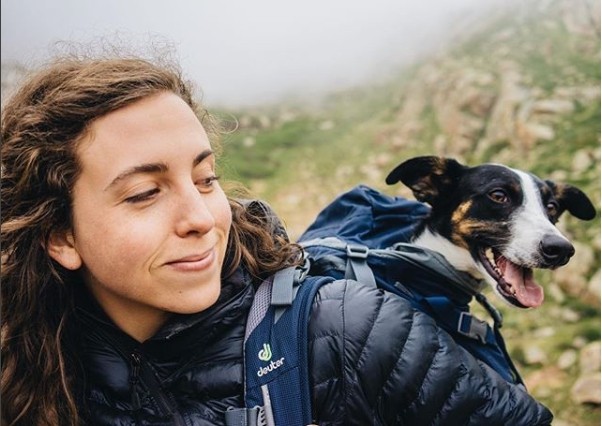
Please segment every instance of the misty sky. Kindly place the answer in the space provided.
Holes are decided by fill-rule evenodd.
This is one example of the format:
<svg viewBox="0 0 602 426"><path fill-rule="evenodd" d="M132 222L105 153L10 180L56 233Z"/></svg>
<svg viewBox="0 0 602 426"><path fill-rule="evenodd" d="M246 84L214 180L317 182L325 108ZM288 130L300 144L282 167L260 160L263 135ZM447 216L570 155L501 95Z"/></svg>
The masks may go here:
<svg viewBox="0 0 602 426"><path fill-rule="evenodd" d="M198 84L208 105L219 104L230 106L271 101L288 94L309 94L354 84L420 57L448 39L450 30L461 26L467 16L473 16L498 0L294 0L17 0L1 0L1 49L3 62L16 60L27 66L33 66L48 55L57 41L76 41L87 42L103 37L109 39L116 37L133 45L148 45L150 40L163 40L174 45L186 74Z"/></svg>

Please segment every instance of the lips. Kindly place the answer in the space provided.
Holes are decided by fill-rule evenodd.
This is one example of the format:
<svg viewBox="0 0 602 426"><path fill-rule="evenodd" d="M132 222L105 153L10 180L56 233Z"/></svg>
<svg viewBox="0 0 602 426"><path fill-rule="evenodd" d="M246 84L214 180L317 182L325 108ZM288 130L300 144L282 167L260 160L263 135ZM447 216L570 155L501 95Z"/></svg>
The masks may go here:
<svg viewBox="0 0 602 426"><path fill-rule="evenodd" d="M209 250L200 254L195 254L187 255L165 263L168 266L178 270L187 271L198 271L206 269L211 266L216 258L215 247Z"/></svg>
<svg viewBox="0 0 602 426"><path fill-rule="evenodd" d="M492 248L488 248L479 250L479 258L485 269L496 282L498 292L502 297L515 306L522 308L532 308L540 306L543 302L544 298L544 293L543 288L539 284L535 282L532 269L514 263L505 257L498 251Z"/></svg>

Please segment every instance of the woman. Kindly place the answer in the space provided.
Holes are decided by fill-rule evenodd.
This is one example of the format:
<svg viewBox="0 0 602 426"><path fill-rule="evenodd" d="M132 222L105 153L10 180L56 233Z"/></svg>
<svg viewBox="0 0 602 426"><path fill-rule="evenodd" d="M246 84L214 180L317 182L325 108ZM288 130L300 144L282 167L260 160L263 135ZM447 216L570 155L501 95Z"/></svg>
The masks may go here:
<svg viewBox="0 0 602 426"><path fill-rule="evenodd" d="M257 286L276 271L299 262L299 249L282 238L262 209L247 207L224 194L216 176L214 148L215 128L207 114L195 104L192 91L175 67L134 59L63 59L56 61L30 78L4 107L2 114L2 419L7 424L40 425L223 424L227 407L243 407L243 338L247 315ZM376 289L347 281L325 285L316 296L309 326L314 418L319 424L550 424L552 414L519 388L509 384L460 348L426 316L412 311L407 302Z"/></svg>

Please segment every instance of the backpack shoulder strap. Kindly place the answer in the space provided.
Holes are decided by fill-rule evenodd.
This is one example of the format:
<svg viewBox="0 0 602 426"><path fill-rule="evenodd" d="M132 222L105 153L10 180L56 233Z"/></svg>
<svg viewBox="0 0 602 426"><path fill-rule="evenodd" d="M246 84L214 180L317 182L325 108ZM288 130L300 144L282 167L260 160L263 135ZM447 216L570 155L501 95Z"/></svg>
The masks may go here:
<svg viewBox="0 0 602 426"><path fill-rule="evenodd" d="M307 328L313 300L316 293L322 285L334 281L329 277L305 277L305 269L292 267L281 270L268 280L264 281L258 289L248 317L244 348L245 408L229 408L226 413L226 425L231 426L271 426L278 425L303 426L311 423L311 395L309 383L308 348Z"/></svg>

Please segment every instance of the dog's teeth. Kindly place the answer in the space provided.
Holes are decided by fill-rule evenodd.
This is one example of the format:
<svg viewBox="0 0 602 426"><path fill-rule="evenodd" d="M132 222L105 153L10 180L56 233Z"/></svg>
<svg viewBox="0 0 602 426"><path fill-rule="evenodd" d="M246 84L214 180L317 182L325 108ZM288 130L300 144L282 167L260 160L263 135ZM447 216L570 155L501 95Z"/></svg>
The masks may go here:
<svg viewBox="0 0 602 426"><path fill-rule="evenodd" d="M491 248L487 248L486 251L486 256L491 259L494 259L494 254L492 249Z"/></svg>

